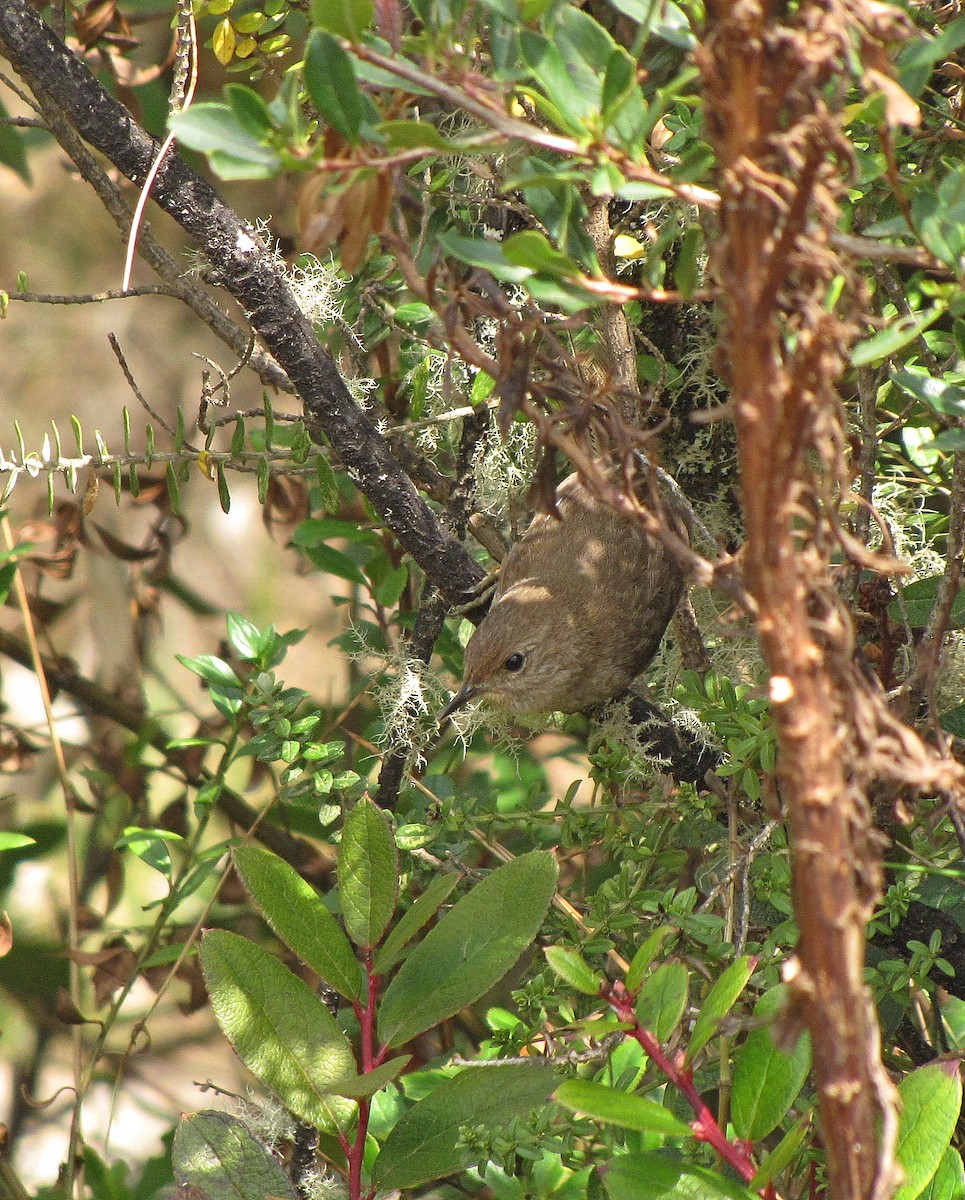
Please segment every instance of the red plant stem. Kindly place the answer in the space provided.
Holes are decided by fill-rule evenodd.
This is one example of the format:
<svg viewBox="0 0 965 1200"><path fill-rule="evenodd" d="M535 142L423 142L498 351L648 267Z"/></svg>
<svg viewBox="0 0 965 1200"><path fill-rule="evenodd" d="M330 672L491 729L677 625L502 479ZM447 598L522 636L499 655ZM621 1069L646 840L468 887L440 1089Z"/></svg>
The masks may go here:
<svg viewBox="0 0 965 1200"><path fill-rule="evenodd" d="M633 1005L633 996L618 982L603 991L603 996L620 1020L631 1026L629 1033L641 1046L656 1065L683 1095L695 1112L696 1119L691 1126L697 1138L708 1143L747 1183L758 1173L750 1156L728 1140L711 1112L693 1085L692 1074L688 1069L675 1065L665 1054L653 1034L642 1026L637 1017Z"/></svg>
<svg viewBox="0 0 965 1200"><path fill-rule="evenodd" d="M373 972L373 957L370 949L366 949L364 962L367 984L367 993L364 1005L358 1002L353 1005L360 1028L360 1039L361 1075L370 1072L377 1063L375 1044L375 1014L379 977ZM347 1147L349 1200L364 1200L362 1190L362 1168L371 1106L369 1097L361 1097L358 1102L358 1121L354 1139Z"/></svg>

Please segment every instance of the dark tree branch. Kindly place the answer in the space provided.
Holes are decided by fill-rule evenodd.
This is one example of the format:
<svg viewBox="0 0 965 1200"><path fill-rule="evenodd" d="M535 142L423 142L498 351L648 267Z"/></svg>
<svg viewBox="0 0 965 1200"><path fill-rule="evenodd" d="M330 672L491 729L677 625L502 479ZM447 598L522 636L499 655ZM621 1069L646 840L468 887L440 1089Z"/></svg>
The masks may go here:
<svg viewBox="0 0 965 1200"><path fill-rule="evenodd" d="M219 197L211 187L172 153L165 158L152 191L153 200L195 240L218 274L218 280L244 309L256 332L296 387L315 432L327 436L351 476L404 548L415 559L445 598L454 604L467 602L483 573L455 536L449 533L403 471L383 439L351 397L331 357L320 347L309 321L300 310L281 269L250 228ZM160 147L105 90L25 0L10 0L0 6L0 47L16 70L38 95L48 95L69 115L79 134L133 183L142 184Z"/></svg>

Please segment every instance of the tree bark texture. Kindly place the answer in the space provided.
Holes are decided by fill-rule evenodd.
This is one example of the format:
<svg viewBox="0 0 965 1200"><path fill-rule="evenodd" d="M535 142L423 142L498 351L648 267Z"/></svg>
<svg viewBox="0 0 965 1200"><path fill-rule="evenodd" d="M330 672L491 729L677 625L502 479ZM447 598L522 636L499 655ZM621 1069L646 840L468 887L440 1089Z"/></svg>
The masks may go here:
<svg viewBox="0 0 965 1200"><path fill-rule="evenodd" d="M218 273L218 281L245 310L255 332L290 378L304 404L308 421L328 438L343 463L386 524L443 595L453 603L467 603L484 574L458 540L444 526L399 465L386 442L351 397L331 357L320 346L309 321L299 309L281 267L250 228L173 151L166 156L150 195L195 241ZM65 113L83 139L100 152L130 181L142 185L160 145L135 123L128 112L104 90L90 72L24 0L6 0L0 4L0 48L34 93L47 96Z"/></svg>
<svg viewBox="0 0 965 1200"><path fill-rule="evenodd" d="M801 935L787 975L790 995L785 1037L809 1028L831 1195L837 1200L884 1200L898 1182L893 1159L896 1118L894 1090L880 1060L879 1034L869 993L863 980L866 927L880 890L881 868L868 795L874 780L877 705L854 666L851 623L831 579L830 556L841 544L837 507L848 488L845 419L837 392L861 309L861 284L829 244L851 160L835 109L848 83L848 56L901 31L897 21L864 8L862 1L806 0L794 11L763 0L713 0L698 60L703 76L709 132L720 160L720 232L712 264L724 293L726 324L722 346L733 398L746 526L743 569L770 678L770 697L779 737L779 782L791 832L794 908ZM828 303L838 280L846 285L837 302Z"/></svg>

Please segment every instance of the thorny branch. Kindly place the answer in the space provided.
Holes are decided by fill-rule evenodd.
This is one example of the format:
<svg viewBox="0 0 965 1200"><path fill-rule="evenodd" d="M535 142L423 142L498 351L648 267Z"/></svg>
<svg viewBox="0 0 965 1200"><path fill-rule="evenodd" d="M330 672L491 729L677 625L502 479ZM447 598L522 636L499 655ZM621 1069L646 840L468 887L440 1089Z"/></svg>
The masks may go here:
<svg viewBox="0 0 965 1200"><path fill-rule="evenodd" d="M311 426L335 446L343 463L390 529L447 599L457 604L469 599L483 572L418 493L381 436L352 399L332 359L322 349L306 316L300 311L280 265L246 224L175 155L169 154L160 170L152 194L154 201L180 224L218 268L220 282L248 314L251 324L301 396ZM136 125L123 107L106 93L92 75L24 0L12 0L0 7L0 47L33 90L56 137L62 142L84 140L104 154L128 179L141 184L157 154L158 144ZM88 152L90 171L101 171Z"/></svg>

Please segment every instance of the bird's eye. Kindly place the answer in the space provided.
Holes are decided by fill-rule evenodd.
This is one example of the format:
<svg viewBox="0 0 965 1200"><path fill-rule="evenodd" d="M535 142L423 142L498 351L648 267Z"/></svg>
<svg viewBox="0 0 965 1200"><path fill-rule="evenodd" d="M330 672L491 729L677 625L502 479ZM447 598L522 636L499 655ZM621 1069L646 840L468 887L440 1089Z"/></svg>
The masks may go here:
<svg viewBox="0 0 965 1200"><path fill-rule="evenodd" d="M520 671L525 663L525 655L519 651L511 655L504 661L504 669L511 673L516 673Z"/></svg>

